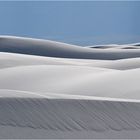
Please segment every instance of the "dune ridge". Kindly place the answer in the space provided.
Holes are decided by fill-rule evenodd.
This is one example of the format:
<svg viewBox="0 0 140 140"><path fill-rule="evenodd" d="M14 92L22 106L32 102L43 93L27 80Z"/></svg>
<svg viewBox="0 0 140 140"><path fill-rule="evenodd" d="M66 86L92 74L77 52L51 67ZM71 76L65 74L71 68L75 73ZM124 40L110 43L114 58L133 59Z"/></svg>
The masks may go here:
<svg viewBox="0 0 140 140"><path fill-rule="evenodd" d="M3 52L8 52L25 54L36 55L54 57L68 58L91 59L112 60L129 58L140 57L140 50L138 49L115 49L117 50L111 49L94 49L86 47L82 47L74 45L52 41L46 40L36 39L21 37L2 36L0 36L0 51Z"/></svg>

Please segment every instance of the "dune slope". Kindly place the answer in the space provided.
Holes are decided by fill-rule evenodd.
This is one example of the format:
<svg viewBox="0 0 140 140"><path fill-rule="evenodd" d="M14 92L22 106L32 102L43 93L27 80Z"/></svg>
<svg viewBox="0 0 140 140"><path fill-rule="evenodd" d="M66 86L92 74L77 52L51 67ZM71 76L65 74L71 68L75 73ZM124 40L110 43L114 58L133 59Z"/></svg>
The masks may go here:
<svg viewBox="0 0 140 140"><path fill-rule="evenodd" d="M117 102L101 101L77 100L66 100L61 99L57 100L53 99L54 100L42 99L28 99L14 98L10 99L5 97L4 99L0 98L0 126L9 126L16 127L36 130L42 130L44 134L36 136L40 133L37 133L33 135L23 135L28 133L23 131L22 130L23 134L19 137L26 138L50 138L54 137L58 138L62 138L62 134L64 134L64 138L69 138L67 132L75 134L82 131L84 132L93 133L92 137L90 135L87 138L102 138L104 133L104 138L113 138L113 136L106 136L107 132L112 131L117 131L122 135L121 131L135 131L139 130L140 126L140 117L139 119L140 111L140 104L138 103ZM55 133L57 132L57 136L51 136L48 134L52 132ZM15 138L19 138L18 134L12 137ZM10 138L10 136L6 134L5 138ZM78 134L71 137L78 138ZM97 133L102 134L97 137ZM2 136L0 134L0 139Z"/></svg>
<svg viewBox="0 0 140 140"><path fill-rule="evenodd" d="M131 58L136 57L140 57L140 50L138 49L116 49L118 50L111 49L107 50L99 49L95 49L84 47L83 48L75 45L69 45L69 44L52 41L47 40L35 39L19 37L3 36L1 36L0 39L0 51L3 52L9 52L26 54L35 55L45 56L56 57L67 58L94 59L113 60L118 59Z"/></svg>

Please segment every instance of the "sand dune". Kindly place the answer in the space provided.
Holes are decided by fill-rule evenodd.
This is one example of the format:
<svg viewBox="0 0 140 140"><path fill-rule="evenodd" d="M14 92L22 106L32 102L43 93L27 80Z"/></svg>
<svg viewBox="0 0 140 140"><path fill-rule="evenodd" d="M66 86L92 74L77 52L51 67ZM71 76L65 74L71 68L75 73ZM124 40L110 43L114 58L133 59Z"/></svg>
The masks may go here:
<svg viewBox="0 0 140 140"><path fill-rule="evenodd" d="M3 68L13 67L22 66L42 65L65 65L82 66L94 67L105 68L111 69L122 70L133 69L140 68L140 58L123 59L117 60L102 60L84 59L76 59L64 58L48 57L36 56L30 55L18 54L14 53L10 53L0 52L0 66L1 70Z"/></svg>
<svg viewBox="0 0 140 140"><path fill-rule="evenodd" d="M140 138L140 118L140 85L140 56L139 43L122 45L109 45L89 47L84 47L46 40L17 37L1 36L0 39L0 138Z"/></svg>
<svg viewBox="0 0 140 140"><path fill-rule="evenodd" d="M0 52L0 67L1 69L4 68L12 67L30 65L84 65L86 62L75 61L70 59L57 58L53 57L44 57L40 56L26 55L22 54L10 53L6 53Z"/></svg>
<svg viewBox="0 0 140 140"><path fill-rule="evenodd" d="M110 49L105 50L101 49L94 49L86 47L82 47L74 45L71 45L63 43L53 41L37 39L34 39L19 37L1 36L0 39L0 51L3 52L9 52L26 54L35 55L46 56L53 57L70 58L89 59L98 59L109 60L122 59L129 58L140 57L140 50L136 49L116 49L118 50Z"/></svg>
<svg viewBox="0 0 140 140"><path fill-rule="evenodd" d="M107 69L87 67L77 66L52 66L50 65L46 66L41 65L37 66L24 66L12 68L2 69L0 71L0 88L9 89L21 88L21 90L26 90L27 87L27 91L31 89L38 91L42 91L46 92L46 90L53 89L59 90L59 89L64 87L67 82L68 85L75 84L72 82L81 82L81 80L85 81L86 79L86 77L95 76L100 73L104 72L113 71L108 69ZM17 85L18 83L18 87Z"/></svg>
<svg viewBox="0 0 140 140"><path fill-rule="evenodd" d="M88 66L99 67L113 69L120 70L124 70L133 69L140 68L140 58L132 58L130 59L124 59L112 61L95 61L90 63L90 62L87 64Z"/></svg>
<svg viewBox="0 0 140 140"><path fill-rule="evenodd" d="M140 49L139 44L140 43L135 43L137 44L129 44L121 45L115 44L101 45L87 46L85 47L96 49L94 48L101 49Z"/></svg>
<svg viewBox="0 0 140 140"><path fill-rule="evenodd" d="M140 75L140 70L138 69L124 71L112 70L108 69L96 68L77 66L43 66L39 65L41 66L28 66L13 68L2 69L0 72L0 88L3 89L9 89L27 91L33 92L37 92L44 95L44 94L48 92L75 95L82 95L93 96L119 98L136 99L140 99L140 98L139 94L137 94L140 90L139 85L140 79L138 75ZM132 74L135 73L135 75Z"/></svg>
<svg viewBox="0 0 140 140"><path fill-rule="evenodd" d="M12 135L7 135L0 131L0 138L43 138L117 138L112 132L117 132L119 136L118 138L139 138L138 132L136 136L125 135L125 131L128 131L131 135L134 131L139 132L140 124L140 117L139 119L140 111L140 103L115 102L103 101L81 100L74 100L60 99L58 100L54 99L52 100L31 98L33 99L21 98L0 98L0 125L2 129L4 126L6 132L12 133ZM13 129L9 128L10 125ZM5 127L7 126L7 130Z"/></svg>

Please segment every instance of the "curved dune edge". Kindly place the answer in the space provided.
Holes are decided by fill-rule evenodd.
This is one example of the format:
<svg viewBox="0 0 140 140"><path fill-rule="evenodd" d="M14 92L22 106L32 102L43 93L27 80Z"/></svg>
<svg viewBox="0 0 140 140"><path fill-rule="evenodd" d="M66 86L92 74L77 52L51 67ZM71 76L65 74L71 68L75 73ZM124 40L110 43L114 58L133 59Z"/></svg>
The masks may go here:
<svg viewBox="0 0 140 140"><path fill-rule="evenodd" d="M133 58L117 60L97 60L89 59L91 60L81 59L74 59L64 58L48 57L38 56L23 54L12 53L0 52L0 69L12 67L20 66L45 65L64 65L79 66L96 67L110 69L120 70L124 70L140 68L140 58Z"/></svg>
<svg viewBox="0 0 140 140"><path fill-rule="evenodd" d="M39 99L37 98L42 99L67 99L68 101L68 99L72 100L70 99L77 100L88 100L99 101L103 101L120 102L131 102L140 103L140 99L133 99L117 98L101 97L92 96L80 95L76 95L70 94L72 95L57 93L48 93L48 92L44 94L45 93L40 93L25 91L18 90L4 89L0 89L0 98L16 98L23 99L21 98L26 99L27 98L31 99L34 98Z"/></svg>
<svg viewBox="0 0 140 140"><path fill-rule="evenodd" d="M34 55L45 56L53 57L66 58L86 59L93 59L108 60L112 60L123 59L140 57L140 50L138 49L94 49L86 47L82 47L74 45L58 42L47 40L35 39L22 37L0 36L0 51L2 52L6 52L17 53Z"/></svg>
<svg viewBox="0 0 140 140"><path fill-rule="evenodd" d="M121 45L115 44L110 44L106 45L108 44L100 45L87 46L85 47L96 49L94 48L101 49L140 49L140 43L134 43L130 44L125 44Z"/></svg>

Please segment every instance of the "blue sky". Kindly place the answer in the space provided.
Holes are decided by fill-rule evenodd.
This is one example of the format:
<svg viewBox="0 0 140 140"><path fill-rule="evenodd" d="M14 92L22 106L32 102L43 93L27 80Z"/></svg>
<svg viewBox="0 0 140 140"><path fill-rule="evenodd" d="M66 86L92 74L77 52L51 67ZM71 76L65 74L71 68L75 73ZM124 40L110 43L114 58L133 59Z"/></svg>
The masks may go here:
<svg viewBox="0 0 140 140"><path fill-rule="evenodd" d="M40 2L30 1L31 2L24 1L20 2L16 1L12 2L8 2L0 1L0 35L13 35L31 37L41 38L48 39L70 43L74 44L85 45L113 43L117 43L121 44L126 43L140 42L140 2L136 1L132 2L132 1L127 2L117 1L116 2L110 1L96 1L80 2L68 1L70 2L63 1L59 2L55 1L50 2L44 1Z"/></svg>

